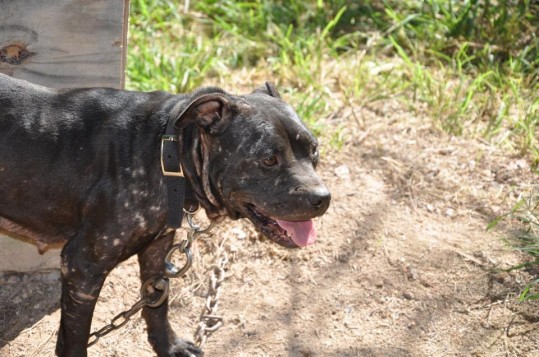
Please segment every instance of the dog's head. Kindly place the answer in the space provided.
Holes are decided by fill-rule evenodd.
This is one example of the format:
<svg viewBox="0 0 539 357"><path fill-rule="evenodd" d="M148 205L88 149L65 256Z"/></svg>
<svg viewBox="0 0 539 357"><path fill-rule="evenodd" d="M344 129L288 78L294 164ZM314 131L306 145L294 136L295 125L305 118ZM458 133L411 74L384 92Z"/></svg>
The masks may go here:
<svg viewBox="0 0 539 357"><path fill-rule="evenodd" d="M178 105L171 114L181 132L182 141L181 148L182 165L186 176L195 190L197 197L210 217L216 219L226 216L236 219L243 217L248 218L266 237L286 247L306 246L314 242L316 235L311 219L321 215L327 210L330 202L330 193L315 170L319 157L318 142L292 108L283 101L273 85L267 84L248 95L233 96L215 88L210 88L193 94L188 103Z"/></svg>

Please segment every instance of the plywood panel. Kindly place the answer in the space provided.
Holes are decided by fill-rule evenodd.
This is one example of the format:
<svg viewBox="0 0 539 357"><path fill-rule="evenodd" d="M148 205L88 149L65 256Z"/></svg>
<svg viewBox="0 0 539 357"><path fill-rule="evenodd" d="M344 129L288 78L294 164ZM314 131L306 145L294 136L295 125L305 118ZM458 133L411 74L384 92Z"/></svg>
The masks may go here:
<svg viewBox="0 0 539 357"><path fill-rule="evenodd" d="M124 83L125 54L128 19L128 0L0 0L0 72L35 83L55 88L84 87L100 86L118 88L122 88ZM36 247L28 243L0 235L0 271L25 271L59 267L59 249L51 249L43 255L39 255Z"/></svg>
<svg viewBox="0 0 539 357"><path fill-rule="evenodd" d="M116 88L123 87L127 27L128 21L128 0L0 0L0 72L53 88L103 86Z"/></svg>
<svg viewBox="0 0 539 357"><path fill-rule="evenodd" d="M51 269L59 269L60 265L60 249L58 248L50 249L42 255L39 254L37 248L33 245L24 241L0 235L0 272L7 271L25 272L29 271Z"/></svg>

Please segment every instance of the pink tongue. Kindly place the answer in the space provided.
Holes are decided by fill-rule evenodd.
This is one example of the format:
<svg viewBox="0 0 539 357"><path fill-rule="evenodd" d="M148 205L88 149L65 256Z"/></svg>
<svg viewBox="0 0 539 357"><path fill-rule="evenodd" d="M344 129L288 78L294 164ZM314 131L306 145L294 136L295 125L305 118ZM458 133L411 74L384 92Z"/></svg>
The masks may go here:
<svg viewBox="0 0 539 357"><path fill-rule="evenodd" d="M301 222L295 222L280 220L276 219L277 222L280 227L287 231L291 238L298 246L303 247L310 245L314 243L316 239L316 231L313 224L312 220L305 221Z"/></svg>

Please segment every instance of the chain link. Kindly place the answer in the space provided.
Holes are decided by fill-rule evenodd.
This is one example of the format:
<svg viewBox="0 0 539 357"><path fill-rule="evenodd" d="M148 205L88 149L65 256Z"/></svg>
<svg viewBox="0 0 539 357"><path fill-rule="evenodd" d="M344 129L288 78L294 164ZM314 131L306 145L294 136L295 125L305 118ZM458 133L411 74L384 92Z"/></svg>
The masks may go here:
<svg viewBox="0 0 539 357"><path fill-rule="evenodd" d="M141 287L141 299L134 304L131 308L115 316L109 324L94 332L89 335L89 340L87 347L94 345L100 338L125 325L130 319L134 315L146 306L151 307L158 307L165 301L169 294L169 278L176 278L184 276L192 264L192 255L191 248L192 242L201 234L206 233L215 226L213 221L205 228L201 228L198 224L194 223L193 218L196 212L185 211L187 216L188 223L191 229L187 234L187 238L179 244L173 245L167 253L164 263L165 267L163 273L152 277L144 281ZM186 261L182 268L177 267L171 262L172 257L177 250L185 255ZM166 234L167 230L163 230L157 235L156 239Z"/></svg>
<svg viewBox="0 0 539 357"><path fill-rule="evenodd" d="M200 316L200 321L197 329L194 335L195 343L202 349L208 337L219 329L223 324L223 317L217 315L218 306L222 288L222 284L225 278L225 267L228 262L228 258L226 252L223 252L223 257L221 257L216 265L212 266L209 281L209 289L204 307Z"/></svg>
<svg viewBox="0 0 539 357"><path fill-rule="evenodd" d="M163 283L157 279L164 279L160 277L152 277L144 282L143 287L145 286L149 287L151 285L155 291L151 293L147 288L142 294L142 298L138 301L128 310L121 312L112 319L109 324L96 331L91 333L89 339L87 347L94 345L100 338L125 325L129 319L138 312L145 306L160 306L155 304L160 302L161 305L168 295L169 287L168 279ZM151 294L157 294L158 298L152 300ZM163 290L157 290L156 286L163 287Z"/></svg>

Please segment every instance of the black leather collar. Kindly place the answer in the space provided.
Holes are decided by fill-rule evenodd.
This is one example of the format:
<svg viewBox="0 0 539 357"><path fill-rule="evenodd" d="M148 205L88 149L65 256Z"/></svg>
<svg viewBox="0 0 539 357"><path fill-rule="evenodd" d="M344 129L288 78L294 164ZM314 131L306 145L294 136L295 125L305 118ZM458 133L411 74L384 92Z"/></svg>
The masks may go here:
<svg viewBox="0 0 539 357"><path fill-rule="evenodd" d="M186 197L191 202L196 202L195 209L199 207L195 196L194 191L186 181L182 169L179 156L179 149L180 139L178 129L175 128L175 120L169 119L164 133L161 137L161 168L167 190L168 209L166 225L170 228L177 229L181 227L183 216ZM190 211L193 207L189 207Z"/></svg>

